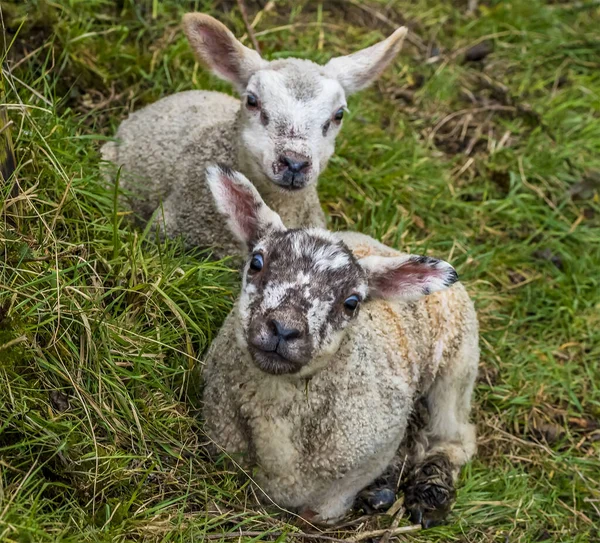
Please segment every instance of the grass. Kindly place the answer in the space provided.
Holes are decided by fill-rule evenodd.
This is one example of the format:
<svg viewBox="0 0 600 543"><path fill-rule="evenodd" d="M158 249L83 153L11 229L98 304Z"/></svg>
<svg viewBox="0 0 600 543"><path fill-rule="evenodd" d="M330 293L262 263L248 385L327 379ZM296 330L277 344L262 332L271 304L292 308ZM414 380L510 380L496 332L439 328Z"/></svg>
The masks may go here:
<svg viewBox="0 0 600 543"><path fill-rule="evenodd" d="M321 61L372 43L391 31L390 21L407 21L414 37L376 87L350 98L350 115L339 139L337 153L321 180L320 194L333 228L361 230L391 244L448 258L455 264L476 301L481 323L482 359L473 415L479 430L479 455L462 473L457 504L446 526L398 537L403 541L586 542L599 541L600 499L600 202L600 8L597 2L486 1L475 15L466 13L466 3L437 0L283 2L264 10L256 28L261 48L269 59L292 54ZM99 173L99 149L127 113L170 93L193 88L230 89L197 66L177 24L183 12L194 9L218 15L239 37L246 32L234 2L189 1L27 0L2 3L5 59L2 76L17 158L17 172L0 188L0 541L219 541L220 534L245 533L240 540L302 540L285 534L299 530L279 512L256 507L248 482L204 458L202 425L197 416L198 370L203 353L235 299L237 275L225 262L214 262L171 241L162 244L147 232L134 229ZM384 515L328 536L346 538L390 525ZM466 50L486 39L494 50L481 62L463 62ZM262 8L248 0L250 19Z"/></svg>

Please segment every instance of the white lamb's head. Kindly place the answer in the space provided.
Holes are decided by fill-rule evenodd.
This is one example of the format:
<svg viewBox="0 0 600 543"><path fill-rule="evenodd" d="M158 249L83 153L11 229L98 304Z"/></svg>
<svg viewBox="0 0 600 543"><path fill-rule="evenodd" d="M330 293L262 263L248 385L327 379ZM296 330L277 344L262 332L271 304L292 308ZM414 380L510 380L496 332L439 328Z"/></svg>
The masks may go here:
<svg viewBox="0 0 600 543"><path fill-rule="evenodd" d="M334 151L335 139L342 123L347 96L370 85L392 61L401 48L407 28L400 28L384 41L351 55L333 58L324 67L307 60L291 58L267 62L258 53L242 45L224 25L208 15L188 12L183 19L183 26L188 39L198 58L218 76L232 83L242 98L241 120L242 160L244 168L254 181L268 187L274 185L287 190L298 190L315 183Z"/></svg>
<svg viewBox="0 0 600 543"><path fill-rule="evenodd" d="M286 229L279 216L266 205L253 185L241 174L223 166L214 166L207 169L207 180L219 211L225 215L231 230L247 248L248 258L244 268L242 290L238 305L238 340L242 348L247 350L258 367L268 373L309 375L323 367L340 346L346 329L358 315L361 304L376 298L414 300L452 285L458 278L454 268L444 261L417 255L386 257L373 256L357 259L343 242L326 230L314 228Z"/></svg>

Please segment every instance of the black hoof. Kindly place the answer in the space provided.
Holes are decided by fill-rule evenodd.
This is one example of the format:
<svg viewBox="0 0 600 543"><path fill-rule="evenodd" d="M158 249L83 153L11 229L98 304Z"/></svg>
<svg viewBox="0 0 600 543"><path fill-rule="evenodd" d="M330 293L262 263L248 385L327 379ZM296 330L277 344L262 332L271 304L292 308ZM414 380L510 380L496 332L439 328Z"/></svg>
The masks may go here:
<svg viewBox="0 0 600 543"><path fill-rule="evenodd" d="M404 484L405 505L414 523L421 524L425 529L442 524L450 511L456 497L450 463L445 455L440 454L429 458L424 462L415 466Z"/></svg>
<svg viewBox="0 0 600 543"><path fill-rule="evenodd" d="M357 508L365 511L365 513L370 514L386 511L395 503L396 497L394 491L387 487L362 490L357 499Z"/></svg>
<svg viewBox="0 0 600 543"><path fill-rule="evenodd" d="M437 510L433 511L427 510L418 506L416 506L409 509L409 513L412 524L420 524L425 529L431 528L437 526L444 524L447 515L449 511L443 511Z"/></svg>

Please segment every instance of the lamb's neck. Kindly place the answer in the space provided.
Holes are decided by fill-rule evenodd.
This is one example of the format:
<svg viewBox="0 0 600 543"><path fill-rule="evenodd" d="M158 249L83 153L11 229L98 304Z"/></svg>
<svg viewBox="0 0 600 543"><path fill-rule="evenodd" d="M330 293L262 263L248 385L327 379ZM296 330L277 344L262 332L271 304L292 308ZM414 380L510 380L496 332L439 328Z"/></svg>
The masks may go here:
<svg viewBox="0 0 600 543"><path fill-rule="evenodd" d="M300 399L306 400L306 397L310 392L313 379L329 381L327 365L328 361L316 361L316 367L304 368L297 373L277 375L264 372L255 365L247 351L243 351L240 363L245 366L245 374L249 378L245 386L252 386L262 398L268 399L269 403L281 405L292 405ZM342 360L337 362L343 364Z"/></svg>
<svg viewBox="0 0 600 543"><path fill-rule="evenodd" d="M324 226L325 222L317 192L316 187L312 186L302 190L293 192L278 189L263 196L268 206L273 209L280 215L283 222L288 228L296 228L306 226Z"/></svg>

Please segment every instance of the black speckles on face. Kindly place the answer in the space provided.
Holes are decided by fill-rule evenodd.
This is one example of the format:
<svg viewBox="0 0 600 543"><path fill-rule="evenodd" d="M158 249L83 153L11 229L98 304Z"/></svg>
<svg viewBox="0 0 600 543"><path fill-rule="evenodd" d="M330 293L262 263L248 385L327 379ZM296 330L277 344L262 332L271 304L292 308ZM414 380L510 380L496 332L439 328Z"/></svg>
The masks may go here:
<svg viewBox="0 0 600 543"><path fill-rule="evenodd" d="M268 126L270 119L269 115L263 110L261 110L260 117L261 122L263 125L264 126Z"/></svg>
<svg viewBox="0 0 600 543"><path fill-rule="evenodd" d="M272 61L269 66L269 69L278 73L282 78L284 86L296 100L308 103L318 99L323 89L323 84L324 76L322 68L308 60L290 58Z"/></svg>
<svg viewBox="0 0 600 543"><path fill-rule="evenodd" d="M367 280L365 273L348 248L339 241L302 230L290 230L273 233L259 244L265 258L265 266L260 275L254 278L248 274L246 290L249 298L249 322L266 321L276 313L280 319L300 319L307 324L307 337L313 353L333 334L345 327L357 314L347 310L344 305L350 296L366 291Z"/></svg>
<svg viewBox="0 0 600 543"><path fill-rule="evenodd" d="M275 124L275 128L277 136L283 141L290 139L291 140L306 140L306 134L307 132L306 127L299 127L294 124L291 119L284 117L280 117Z"/></svg>
<svg viewBox="0 0 600 543"><path fill-rule="evenodd" d="M318 95L320 88L319 81L312 77L308 77L305 71L295 67L291 67L287 70L286 77L286 87L291 90L295 99L302 102L309 102L314 100Z"/></svg>

